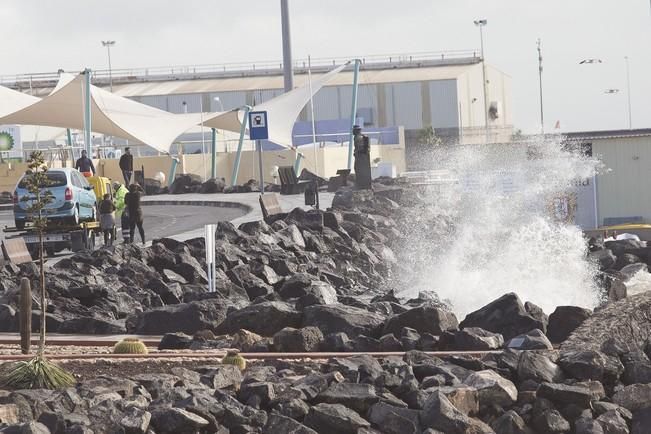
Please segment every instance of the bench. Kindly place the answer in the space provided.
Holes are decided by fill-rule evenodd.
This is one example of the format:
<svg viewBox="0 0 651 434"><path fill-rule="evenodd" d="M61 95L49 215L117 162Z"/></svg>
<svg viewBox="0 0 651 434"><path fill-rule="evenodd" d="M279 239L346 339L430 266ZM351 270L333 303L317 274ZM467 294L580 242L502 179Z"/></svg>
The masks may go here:
<svg viewBox="0 0 651 434"><path fill-rule="evenodd" d="M24 263L32 262L32 257L28 249L24 239L21 237L14 238L6 239L2 242L2 250L4 258L5 258L12 263L18 265Z"/></svg>
<svg viewBox="0 0 651 434"><path fill-rule="evenodd" d="M296 174L293 166L282 166L278 168L278 174L281 184L281 189L280 194L284 195L299 194L304 193L305 189L312 181L303 181L299 180Z"/></svg>
<svg viewBox="0 0 651 434"><path fill-rule="evenodd" d="M283 212L280 204L277 195L273 193L269 193L265 194L261 194L259 197L259 201L264 221L269 224L273 223L275 221L285 218L288 214Z"/></svg>

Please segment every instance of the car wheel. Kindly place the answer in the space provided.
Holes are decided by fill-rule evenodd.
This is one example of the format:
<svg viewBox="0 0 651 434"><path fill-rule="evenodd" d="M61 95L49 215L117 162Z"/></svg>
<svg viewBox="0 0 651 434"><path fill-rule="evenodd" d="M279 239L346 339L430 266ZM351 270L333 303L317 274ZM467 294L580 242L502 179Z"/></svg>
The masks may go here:
<svg viewBox="0 0 651 434"><path fill-rule="evenodd" d="M75 225L75 226L79 225L80 222L79 207L77 204L74 208L73 215L69 220L71 225Z"/></svg>
<svg viewBox="0 0 651 434"><path fill-rule="evenodd" d="M23 220L15 220L15 225L18 230L23 230L25 227L26 222Z"/></svg>

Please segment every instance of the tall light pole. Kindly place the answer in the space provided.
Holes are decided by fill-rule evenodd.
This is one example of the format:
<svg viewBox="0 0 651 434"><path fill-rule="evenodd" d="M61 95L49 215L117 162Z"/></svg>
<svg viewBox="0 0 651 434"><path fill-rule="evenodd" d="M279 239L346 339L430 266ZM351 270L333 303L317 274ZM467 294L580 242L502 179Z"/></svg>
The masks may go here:
<svg viewBox="0 0 651 434"><path fill-rule="evenodd" d="M289 17L288 0L280 0L281 6L282 41L283 53L283 63L284 87L285 93L293 89L293 70L291 48L290 23Z"/></svg>
<svg viewBox="0 0 651 434"><path fill-rule="evenodd" d="M628 109L628 119L629 129L632 129L632 124L631 93L630 78L630 74L629 57L625 55L624 60L625 58L626 69L627 87Z"/></svg>
<svg viewBox="0 0 651 434"><path fill-rule="evenodd" d="M543 94L542 75L543 71L542 60L541 42L540 37L537 41L538 60L539 68L539 82L540 104L540 114L541 134L544 135L544 122L543 99Z"/></svg>
<svg viewBox="0 0 651 434"><path fill-rule="evenodd" d="M486 145L489 141L489 126L488 109L489 111L487 93L486 72L486 68L484 52L483 31L483 27L487 25L487 20L485 19L474 20L474 24L479 27L480 33L481 56L482 60L482 69L483 91L484 107L485 129L485 137Z"/></svg>
<svg viewBox="0 0 651 434"><path fill-rule="evenodd" d="M110 89L111 93L113 91L112 84L112 72L111 63L110 48L115 45L116 41L112 40L108 40L106 41L101 41L102 45L107 48L108 59L109 73L109 79Z"/></svg>

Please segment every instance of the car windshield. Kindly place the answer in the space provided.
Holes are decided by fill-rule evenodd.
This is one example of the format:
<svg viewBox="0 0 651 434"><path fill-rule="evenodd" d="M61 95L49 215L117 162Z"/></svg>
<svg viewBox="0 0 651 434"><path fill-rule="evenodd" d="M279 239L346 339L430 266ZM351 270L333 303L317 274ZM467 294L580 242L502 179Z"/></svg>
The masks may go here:
<svg viewBox="0 0 651 434"><path fill-rule="evenodd" d="M41 188L52 187L59 187L67 185L67 178L65 172L60 172L54 171L52 172L47 172L46 175L48 181L47 185L42 185ZM27 181L33 177L32 173L23 177L18 186L18 187L23 189L27 188Z"/></svg>

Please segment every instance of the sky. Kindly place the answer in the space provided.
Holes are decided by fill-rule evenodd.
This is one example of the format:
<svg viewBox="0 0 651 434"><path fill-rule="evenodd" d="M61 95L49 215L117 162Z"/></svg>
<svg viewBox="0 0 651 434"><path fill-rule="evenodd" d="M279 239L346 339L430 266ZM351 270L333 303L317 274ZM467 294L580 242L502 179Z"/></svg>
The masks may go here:
<svg viewBox="0 0 651 434"><path fill-rule="evenodd" d="M363 57L375 55L479 49L479 32L472 20L483 18L488 20L484 35L486 61L512 77L514 127L525 132L537 132L540 127L537 39L542 39L544 71L543 76L545 128L552 131L558 121L563 132L628 128L627 80L625 56L629 56L632 128L651 128L651 38L651 6L648 0L356 0L289 0L293 58ZM280 0L250 0L243 2L216 0L1 0L0 5L0 57L0 76L63 70L73 72L85 68L108 69L106 49L101 46L100 40L117 40L111 52L113 69L181 65L192 65L274 61L282 60ZM604 63L579 65L585 58L599 58ZM605 94L605 89L620 89L617 94Z"/></svg>

